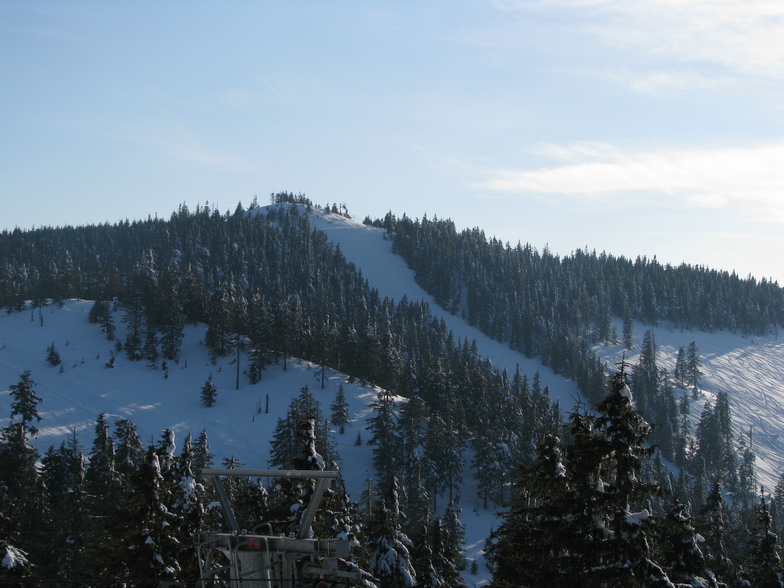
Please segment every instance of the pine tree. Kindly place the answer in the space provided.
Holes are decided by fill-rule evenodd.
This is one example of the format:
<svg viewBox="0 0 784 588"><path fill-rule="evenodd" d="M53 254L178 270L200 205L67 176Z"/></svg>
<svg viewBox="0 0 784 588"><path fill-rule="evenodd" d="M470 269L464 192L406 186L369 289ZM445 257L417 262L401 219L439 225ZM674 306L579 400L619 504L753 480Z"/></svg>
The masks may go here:
<svg viewBox="0 0 784 588"><path fill-rule="evenodd" d="M414 396L402 403L397 421L396 429L399 451L399 473L402 484L405 488L409 488L413 482L417 471L421 477L421 471L423 459L423 448L429 413L427 406L419 396Z"/></svg>
<svg viewBox="0 0 784 588"><path fill-rule="evenodd" d="M212 374L209 374L208 378L205 382L201 389L201 398L202 404L207 407L211 407L216 403L217 389L212 378Z"/></svg>
<svg viewBox="0 0 784 588"><path fill-rule="evenodd" d="M633 319L631 311L627 305L623 318L623 341L625 349L629 350L633 349L633 325L634 327Z"/></svg>
<svg viewBox="0 0 784 588"><path fill-rule="evenodd" d="M197 475L202 469L211 467L213 461L213 456L210 450L210 446L206 430L203 429L200 433L194 445L193 468Z"/></svg>
<svg viewBox="0 0 784 588"><path fill-rule="evenodd" d="M59 353L56 349L54 343L50 343L52 344L47 348L46 360L50 365L54 366L58 366L62 364L61 358Z"/></svg>
<svg viewBox="0 0 784 588"><path fill-rule="evenodd" d="M784 530L784 472L778 478L770 503L770 509L772 521L772 530L779 536Z"/></svg>
<svg viewBox="0 0 784 588"><path fill-rule="evenodd" d="M122 487L126 489L128 480L132 474L136 472L144 458L145 450L137 431L135 423L129 419L117 419L115 423L114 440L115 438L115 468L120 480Z"/></svg>
<svg viewBox="0 0 784 588"><path fill-rule="evenodd" d="M597 406L598 416L583 413L578 406L572 414L569 429L571 443L564 447L555 436L544 434L538 446L536 460L529 466L522 468L511 508L498 530L491 535L487 556L494 568L492 585L500 587L549 585L554 586L574 586L577 578L586 586L672 586L666 574L656 560L648 537L654 533L653 514L646 508L635 512L633 508L643 506L656 496L656 487L640 480L642 469L651 451L646 445L651 428L632 407L630 390L623 369L611 378L609 395Z"/></svg>
<svg viewBox="0 0 784 588"><path fill-rule="evenodd" d="M330 442L328 432L327 422L323 415L319 404L308 386L304 386L300 391L299 395L292 400L287 411L286 417L278 419L273 435L270 451L270 466L285 469L296 469L294 463L297 457L308 449L302 444L306 441L298 433L298 427L301 422L314 421L314 430L319 433L315 439L317 453L322 456L325 461L337 461L336 451Z"/></svg>
<svg viewBox="0 0 784 588"><path fill-rule="evenodd" d="M132 477L121 507L123 515L115 520L112 532L112 539L107 546L108 556L104 575L119 577L150 579L157 583L160 579L176 580L181 570L177 557L180 549L178 540L174 535L176 527L176 517L169 509L171 497L163 483L158 455L154 446L149 446L138 470Z"/></svg>
<svg viewBox="0 0 784 588"><path fill-rule="evenodd" d="M703 375L700 369L701 363L699 357L699 352L695 342L693 340L689 345L686 352L685 369L686 382L696 391Z"/></svg>
<svg viewBox="0 0 784 588"><path fill-rule="evenodd" d="M401 525L402 515L399 509L399 502L397 480L393 475L384 496L376 503L373 513L373 520L368 531L369 537L368 541L373 553L369 563L370 572L378 581L378 588L410 588L416 585L416 574L411 561L410 550L412 544L406 535L402 531Z"/></svg>
<svg viewBox="0 0 784 588"><path fill-rule="evenodd" d="M41 564L43 577L60 578L65 580L83 577L87 570L85 546L90 514L87 508L85 485L85 462L75 431L68 443L62 442L58 449L51 447L41 461L43 481L48 491L49 506L54 524L46 535L41 541L49 544L47 549L49 556Z"/></svg>
<svg viewBox="0 0 784 588"><path fill-rule="evenodd" d="M635 394L636 407L642 414L649 418L653 417L653 405L657 396L659 384L659 372L657 364L657 347L653 330L647 330L644 335L638 364L632 369L632 378Z"/></svg>
<svg viewBox="0 0 784 588"><path fill-rule="evenodd" d="M573 511L576 496L570 487L563 461L563 447L561 441L553 435L545 434L538 441L536 458L530 465L520 469L518 480L509 510L505 513L501 525L491 534L486 551L486 556L493 572L493 586L500 588L510 588L516 586L538 586L546 580L553 586L566 586L577 570L568 565L579 557L575 550L567 551L564 543L574 536L574 525L578 524Z"/></svg>
<svg viewBox="0 0 784 588"><path fill-rule="evenodd" d="M678 387L682 389L686 387L687 377L687 373L685 352L683 347L680 347L677 354L674 371L674 378Z"/></svg>
<svg viewBox="0 0 784 588"><path fill-rule="evenodd" d="M399 439L396 433L397 427L397 411L395 402L389 391L380 391L372 405L374 415L368 419L367 428L371 435L366 444L373 447L373 463L379 486L388 487L399 468Z"/></svg>
<svg viewBox="0 0 784 588"><path fill-rule="evenodd" d="M18 383L9 386L9 392L12 399L10 416L12 420L16 416L20 416L22 428L31 436L35 436L38 431L36 427L30 423L34 422L40 422L41 418L38 413L38 405L42 402L41 398L37 396L34 390L36 383L32 380L30 370L25 370L21 375Z"/></svg>
<svg viewBox="0 0 784 588"><path fill-rule="evenodd" d="M739 446L740 462L738 466L738 487L736 499L743 509L748 508L753 501L754 496L754 492L757 486L756 477L756 456L751 446L751 431L749 431L749 440L748 445L744 436L741 436Z"/></svg>
<svg viewBox="0 0 784 588"><path fill-rule="evenodd" d="M349 406L346 400L342 382L338 387L334 401L330 406L331 412L331 423L339 428L339 433L344 435L345 429L345 425L350 422L349 413Z"/></svg>
<svg viewBox="0 0 784 588"><path fill-rule="evenodd" d="M450 501L441 520L441 537L440 544L442 548L440 556L436 558L436 567L448 586L463 586L459 572L465 569L466 564L463 552L465 540L465 527L460 518L461 510L455 501Z"/></svg>
<svg viewBox="0 0 784 588"><path fill-rule="evenodd" d="M728 507L723 497L721 484L717 481L713 485L705 500L696 522L696 527L704 539L703 551L707 566L715 573L719 581L725 582L729 585L735 585L737 578L737 572L735 566L729 556L727 543L729 518Z"/></svg>
<svg viewBox="0 0 784 588"><path fill-rule="evenodd" d="M112 565L110 561L114 555L111 549L113 527L123 515L120 510L123 499L123 485L115 466L116 460L115 446L110 436L105 414L101 413L96 419L94 439L89 454L89 459L85 473L85 500L89 514L86 532L87 536L86 559L90 573L94 577L102 577Z"/></svg>
<svg viewBox="0 0 784 588"><path fill-rule="evenodd" d="M674 498L665 519L661 522L660 539L663 553L661 561L667 570L670 578L681 585L708 588L719 588L712 572L707 569L705 559L699 545L704 539L696 531L691 522L691 518L688 507Z"/></svg>
<svg viewBox="0 0 784 588"><path fill-rule="evenodd" d="M196 578L199 574L197 555L193 541L183 541L183 538L189 538L202 529L207 515L207 493L205 487L197 480L193 470L194 454L190 432L184 439L180 455L170 469L171 487L171 511L174 516L176 535L180 540L177 560L182 567L182 578Z"/></svg>
<svg viewBox="0 0 784 588"><path fill-rule="evenodd" d="M760 491L760 500L756 508L756 524L748 568L748 579L753 587L766 588L784 588L783 578L784 574L777 535L771 530L771 519L763 487Z"/></svg>
<svg viewBox="0 0 784 588"><path fill-rule="evenodd" d="M37 537L44 537L48 528L49 518L45 495L45 490L36 463L40 454L29 444L28 429L21 423L13 423L0 431L0 509L0 554L5 550L4 557L8 557L0 567L0 577L28 576L46 554L42 552L43 542L38 541Z"/></svg>
<svg viewBox="0 0 784 588"><path fill-rule="evenodd" d="M436 495L448 491L449 500L453 500L456 496L456 492L462 485L463 460L462 452L465 441L456 426L451 411L452 406L447 406L442 416L437 414L431 416L430 424L425 437L424 455L430 470L426 476L427 484L431 491L435 500Z"/></svg>

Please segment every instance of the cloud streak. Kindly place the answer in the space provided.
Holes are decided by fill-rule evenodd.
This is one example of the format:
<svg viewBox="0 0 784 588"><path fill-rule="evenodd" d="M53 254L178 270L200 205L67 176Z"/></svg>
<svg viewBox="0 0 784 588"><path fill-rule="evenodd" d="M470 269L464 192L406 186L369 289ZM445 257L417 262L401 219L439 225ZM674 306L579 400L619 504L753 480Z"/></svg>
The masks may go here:
<svg viewBox="0 0 784 588"><path fill-rule="evenodd" d="M585 35L614 49L632 52L658 60L669 59L680 64L706 63L721 66L735 73L779 80L784 79L784 3L767 0L613 0L495 0L496 7L508 13L517 15L522 23L528 20L569 29L571 35ZM633 81L644 90L652 85L657 88L701 79L692 72L679 73L665 70L642 75Z"/></svg>
<svg viewBox="0 0 784 588"><path fill-rule="evenodd" d="M588 198L598 199L612 195L659 194L674 203L680 203L697 208L723 208L737 204L751 219L784 222L784 142L749 148L674 150L627 154L612 146L599 143L576 143L568 146L545 145L538 151L569 163L530 170L495 170L487 172L486 179L476 186L485 191L521 196Z"/></svg>

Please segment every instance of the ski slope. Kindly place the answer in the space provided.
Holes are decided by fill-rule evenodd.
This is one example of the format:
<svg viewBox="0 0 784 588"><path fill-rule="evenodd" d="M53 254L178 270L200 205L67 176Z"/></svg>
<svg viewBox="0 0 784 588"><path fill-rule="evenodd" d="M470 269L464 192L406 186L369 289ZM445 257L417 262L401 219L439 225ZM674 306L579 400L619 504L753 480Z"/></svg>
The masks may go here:
<svg viewBox="0 0 784 588"><path fill-rule="evenodd" d="M77 432L84 451L90 451L96 416L105 412L111 425L119 418L130 418L137 424L143 443L157 442L165 427L174 430L179 445L188 432L195 437L205 428L217 463L234 455L249 468L268 468L269 444L278 418L283 418L290 402L304 385L311 387L326 416L339 385L343 384L352 419L344 435L332 432L349 494L356 501L372 471L371 452L364 444L354 445L358 434L366 440L365 420L378 390L348 382L344 375L330 370L323 391L317 367L305 361L289 361L285 373L280 365L269 365L261 382L252 387L243 376L237 390L234 358L221 358L213 365L203 343L205 326L186 326L180 364L169 364L167 372L117 355L114 368L105 367L114 349L98 326L87 321L92 302L76 300L14 314L0 312L0 418L10 414L9 386L17 382L23 370L30 370L41 398L39 434L34 443L41 453ZM773 337L744 338L735 334L655 329L659 366L673 369L678 348L695 341L699 349L704 373L699 400L692 404L692 417L698 419L703 403L721 389L729 394L737 434L752 429L760 482L770 489L784 469L784 343ZM401 258L393 254L383 230L328 213L314 212L310 217L313 226L325 232L382 297L427 301L434 315L444 320L457 339L476 339L480 354L491 359L495 366L513 373L517 364L531 377L537 370L566 413L579 393L575 385L542 365L483 335L464 321L442 309L414 282L414 275ZM469 474L470 455L466 455L466 485L461 494L462 519L466 526L466 558L479 560L478 575L463 574L469 585L485 585L491 576L483 564L482 549L492 527L497 524L497 507L482 509ZM217 403L209 408L202 405L199 391L211 373L218 390ZM600 357L611 364L621 360L624 352L620 345L597 347ZM62 359L62 370L45 362L46 348L53 342ZM637 348L647 327L638 323L634 328ZM123 338L123 324L115 316L119 337ZM626 361L636 362L636 352L626 353Z"/></svg>

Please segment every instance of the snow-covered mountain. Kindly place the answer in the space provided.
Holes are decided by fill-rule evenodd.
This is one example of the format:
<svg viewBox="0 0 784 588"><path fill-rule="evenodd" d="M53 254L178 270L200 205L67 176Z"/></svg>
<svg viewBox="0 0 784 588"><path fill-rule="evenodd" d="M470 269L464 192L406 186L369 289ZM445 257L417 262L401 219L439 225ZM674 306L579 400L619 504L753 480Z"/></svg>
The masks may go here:
<svg viewBox="0 0 784 588"><path fill-rule="evenodd" d="M747 337L727 332L708 333L697 330L678 330L655 328L654 333L658 351L657 362L672 373L679 347L686 348L693 340L699 349L703 374L699 399L692 407L692 417L698 418L704 402L720 391L728 393L733 412L733 420L738 434L752 430L760 482L770 489L784 470L784 342L775 337ZM481 355L491 358L497 367L513 372L516 364L520 364L523 373L541 372L543 383L550 385L554 398L559 400L563 409L568 412L579 392L574 383L554 374L537 360L532 360L502 344L487 337L458 317L443 310L415 283L413 273L401 258L392 253L391 242L384 238L384 230L357 223L344 217L325 213L312 213L312 224L325 232L334 243L339 243L345 256L359 268L372 286L384 296L400 299L404 294L410 299L427 299L435 316L444 319L456 336L477 340ZM637 323L634 330L636 345L632 352L625 351L622 345L595 347L599 357L611 366L625 358L628 363L635 363L642 337L649 326ZM621 322L617 321L615 327L621 332Z"/></svg>
<svg viewBox="0 0 784 588"><path fill-rule="evenodd" d="M90 448L96 416L105 412L110 423L119 418L133 418L145 443L157 440L164 428L172 429L180 440L189 432L196 436L204 428L218 460L234 455L249 468L267 468L269 442L278 418L284 416L290 401L305 384L311 388L326 413L341 383L350 404L352 422L343 435L333 432L348 490L356 501L372 469L370 449L355 443L358 434L366 439L365 420L377 392L371 387L349 382L344 375L330 370L323 391L317 367L305 361L290 361L285 372L280 364L268 367L260 383L251 386L243 376L236 390L236 365L231 357L211 361L204 343L205 326L187 326L180 361L163 372L117 354L113 369L107 366L114 348L97 325L88 323L89 301L73 300L39 309L0 314L0 390L0 415L10 414L9 388L24 370L30 370L41 398L39 432L35 442L41 453L76 432L84 448ZM744 338L734 334L659 329L655 329L659 366L673 370L677 349L695 341L699 349L704 373L699 401L692 405L692 416L699 417L702 403L720 390L728 393L738 434L752 428L760 480L769 489L784 469L784 344L773 337ZM490 339L458 317L443 310L415 282L413 273L395 253L382 230L330 213L315 211L310 214L311 225L325 232L382 297L427 301L436 317L444 320L457 339L476 339L480 354L511 373L518 363L525 374L540 372L543 385L548 385L566 413L580 394L575 384L503 344ZM481 557L483 543L495 521L495 507L484 511L467 474L467 485L461 494L468 560ZM208 409L200 401L200 388L211 374L218 390L217 403ZM611 364L621 360L624 352L620 345L596 348L597 354ZM62 369L46 363L46 349L53 343L62 358ZM466 575L467 582L485 584L490 573L480 564L478 576ZM635 327L637 349L647 327L638 323ZM635 353L627 354L626 361L635 363Z"/></svg>

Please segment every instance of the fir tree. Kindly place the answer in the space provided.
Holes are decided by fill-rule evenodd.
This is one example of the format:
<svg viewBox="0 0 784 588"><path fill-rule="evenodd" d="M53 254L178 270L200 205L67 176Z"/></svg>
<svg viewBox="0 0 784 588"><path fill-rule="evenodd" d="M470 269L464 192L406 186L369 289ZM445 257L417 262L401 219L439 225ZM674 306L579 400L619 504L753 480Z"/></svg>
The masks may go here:
<svg viewBox="0 0 784 588"><path fill-rule="evenodd" d="M391 483L391 478L396 475L399 465L399 439L396 433L397 427L396 419L397 413L396 404L390 393L386 391L378 392L377 398L372 405L374 413L368 420L367 428L371 435L366 444L373 447L373 463L379 486L386 487Z"/></svg>
<svg viewBox="0 0 784 588"><path fill-rule="evenodd" d="M701 364L699 356L699 351L696 345L696 342L692 341L688 346L686 353L685 364L685 378L687 383L696 391L701 381L702 375L700 368Z"/></svg>
<svg viewBox="0 0 784 588"><path fill-rule="evenodd" d="M699 545L704 539L692 526L690 514L686 505L674 498L665 519L661 522L660 539L663 553L661 561L671 579L680 585L708 588L719 588L712 572L707 569L705 559Z"/></svg>
<svg viewBox="0 0 784 588"><path fill-rule="evenodd" d="M202 404L207 407L211 407L215 404L217 395L217 389L214 383L213 384L212 374L210 374L201 389L201 398Z"/></svg>
<svg viewBox="0 0 784 588"><path fill-rule="evenodd" d="M114 557L107 571L113 575L137 578L176 579L182 570L177 559L179 552L179 541L174 535L176 527L176 516L168 509L171 502L171 496L162 483L162 478L159 459L154 446L147 449L146 455L137 473L132 477L128 492L123 503L123 517L114 529L113 548Z"/></svg>
<svg viewBox="0 0 784 588"><path fill-rule="evenodd" d="M203 469L211 466L213 462L213 456L210 450L210 446L206 430L203 429L200 433L194 445L194 451L192 467L197 474Z"/></svg>
<svg viewBox="0 0 784 588"><path fill-rule="evenodd" d="M342 383L338 387L334 401L330 406L331 412L331 423L339 428L339 433L342 434L345 432L345 425L350 422L348 405Z"/></svg>
<svg viewBox="0 0 784 588"><path fill-rule="evenodd" d="M120 478L123 488L127 487L127 482L131 475L136 472L144 458L145 450L137 431L136 425L131 419L117 419L115 423L114 440L115 438L115 468Z"/></svg>
<svg viewBox="0 0 784 588"><path fill-rule="evenodd" d="M586 414L577 409L572 414L569 429L571 444L564 446L554 436L544 435L539 443L536 461L522 470L512 505L499 529L492 534L487 553L493 568L493 586L539 586L545 582L552 586L574 586L577 578L586 586L672 586L664 570L656 561L649 538L655 530L652 513L646 508L634 511L656 495L656 487L640 480L643 466L651 454L646 444L651 428L632 407L630 391L623 370L611 378L609 395L597 406L598 416Z"/></svg>
<svg viewBox="0 0 784 588"><path fill-rule="evenodd" d="M686 358L684 348L680 347L677 354L674 371L674 378L678 387L682 389L686 387L687 377Z"/></svg>
<svg viewBox="0 0 784 588"><path fill-rule="evenodd" d="M86 499L85 482L85 460L80 448L77 436L74 432L68 443L62 442L58 449L51 447L41 461L43 481L48 491L49 507L52 514L53 525L42 541L49 543L48 550L49 557L40 563L45 577L61 578L65 581L84 576L88 568L85 546L90 513Z"/></svg>
<svg viewBox="0 0 784 588"><path fill-rule="evenodd" d="M27 576L46 554L42 552L45 545L36 538L44 537L48 527L49 519L44 487L36 463L40 454L29 444L28 430L20 423L13 423L0 431L0 509L0 552L5 548L6 563L0 564L0 577Z"/></svg>
<svg viewBox="0 0 784 588"><path fill-rule="evenodd" d="M20 417L22 428L31 436L35 436L38 431L36 427L30 423L34 422L40 422L41 418L38 413L38 405L42 402L41 398L37 396L34 390L36 383L32 380L30 370L25 370L21 375L18 383L9 386L9 391L12 399L10 416L12 420L16 416Z"/></svg>
<svg viewBox="0 0 784 588"><path fill-rule="evenodd" d="M782 580L784 573L778 542L778 538L771 528L771 519L763 487L760 491L760 500L756 508L756 522L752 545L752 549L749 559L748 579L752 586L762 588L782 588L784 584Z"/></svg>
<svg viewBox="0 0 784 588"><path fill-rule="evenodd" d="M56 349L54 343L50 343L52 344L48 348L47 346L46 360L50 365L54 366L58 366L62 364L61 358L59 353Z"/></svg>
<svg viewBox="0 0 784 588"><path fill-rule="evenodd" d="M723 497L721 484L717 481L713 485L705 500L696 522L697 531L701 531L704 542L702 550L708 567L714 572L719 580L733 586L738 579L735 565L730 558L727 544L729 517L728 507Z"/></svg>
<svg viewBox="0 0 784 588"><path fill-rule="evenodd" d="M399 502L397 480L393 475L383 498L377 502L373 512L373 520L368 531L369 537L368 541L373 553L369 563L370 572L377 581L379 588L410 588L416 585L416 574L411 561L410 549L413 545L401 529L402 515L399 509Z"/></svg>

